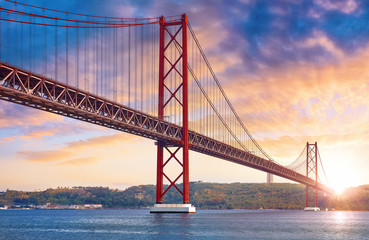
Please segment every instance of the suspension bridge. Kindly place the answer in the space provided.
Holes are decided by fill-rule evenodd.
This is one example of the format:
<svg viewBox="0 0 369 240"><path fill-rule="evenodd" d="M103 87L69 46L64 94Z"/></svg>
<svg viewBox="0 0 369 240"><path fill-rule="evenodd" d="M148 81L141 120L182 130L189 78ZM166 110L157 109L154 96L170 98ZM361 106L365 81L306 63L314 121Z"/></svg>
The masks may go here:
<svg viewBox="0 0 369 240"><path fill-rule="evenodd" d="M157 156L156 211L171 211L171 206L162 203L167 190L174 189L183 197L183 211L195 211L189 203L189 150L256 169L306 185L306 206L310 205L309 188L315 188L315 206L318 206L318 191L333 192L330 188L323 184L320 177L325 175L317 144L307 144L298 158L289 165L280 164L266 153L248 131L227 96L214 72L186 15L149 18L120 18L73 13L7 0L0 7L0 99L114 129L154 140L157 147ZM172 177L165 170L169 162L175 162L181 171L178 176ZM178 183L182 180L181 188Z"/></svg>

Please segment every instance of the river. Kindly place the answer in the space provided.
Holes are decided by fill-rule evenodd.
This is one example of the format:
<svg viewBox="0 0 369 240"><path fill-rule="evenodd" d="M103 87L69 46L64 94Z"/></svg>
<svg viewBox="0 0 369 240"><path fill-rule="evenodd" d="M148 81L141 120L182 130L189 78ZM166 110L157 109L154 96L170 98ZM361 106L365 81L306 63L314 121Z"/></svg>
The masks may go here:
<svg viewBox="0 0 369 240"><path fill-rule="evenodd" d="M348 239L369 239L369 212L331 211L312 212L296 211L264 210L199 210L194 214L150 214L148 210L5 210L0 212L0 239L14 240L21 239L102 239L106 240L115 239L158 239L162 240L171 239L204 239L208 240L225 239Z"/></svg>

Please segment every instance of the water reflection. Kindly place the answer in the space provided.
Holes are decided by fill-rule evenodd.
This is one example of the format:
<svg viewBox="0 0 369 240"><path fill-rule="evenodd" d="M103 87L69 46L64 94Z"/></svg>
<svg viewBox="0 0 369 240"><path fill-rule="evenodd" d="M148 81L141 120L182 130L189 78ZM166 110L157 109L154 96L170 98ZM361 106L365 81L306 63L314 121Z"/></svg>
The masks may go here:
<svg viewBox="0 0 369 240"><path fill-rule="evenodd" d="M184 213L180 214L175 213L171 214L165 214L155 213L157 214L152 214L153 218L153 231L159 234L163 234L164 233L175 236L177 235L184 236L193 235L193 233L191 233L191 229L192 221L191 214Z"/></svg>
<svg viewBox="0 0 369 240"><path fill-rule="evenodd" d="M180 239L199 240L230 239L234 240L257 239L273 239L277 240L292 239L369 239L369 212L332 211L324 212L283 211L225 210L204 210L194 214L151 214L147 211L139 210L63 211L46 211L1 211L0 216L0 239L45 239L45 235L50 239L68 240L73 239L113 239L138 239L167 240Z"/></svg>
<svg viewBox="0 0 369 240"><path fill-rule="evenodd" d="M154 224L157 225L161 225L165 223L171 222L173 224L177 223L175 222L180 222L182 226L183 225L186 226L190 226L191 222L190 220L191 218L191 214L185 213L173 213L167 214L169 213L164 214L158 213L154 213L156 214L152 214L154 218Z"/></svg>
<svg viewBox="0 0 369 240"><path fill-rule="evenodd" d="M191 224L191 220L190 216L191 214L186 213L182 213L180 217L181 221L184 226L189 227Z"/></svg>
<svg viewBox="0 0 369 240"><path fill-rule="evenodd" d="M344 221L347 217L346 214L347 213L342 211L339 211L335 212L334 218L338 221L340 222Z"/></svg>

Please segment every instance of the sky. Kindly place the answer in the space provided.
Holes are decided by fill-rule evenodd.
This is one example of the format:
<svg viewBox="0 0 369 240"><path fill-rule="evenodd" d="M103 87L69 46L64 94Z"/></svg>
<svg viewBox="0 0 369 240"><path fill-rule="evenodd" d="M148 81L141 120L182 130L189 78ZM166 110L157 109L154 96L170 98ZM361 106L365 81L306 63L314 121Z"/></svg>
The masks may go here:
<svg viewBox="0 0 369 240"><path fill-rule="evenodd" d="M295 160L308 142L317 142L329 182L342 187L356 186L369 183L369 155L365 152L369 147L369 60L369 2L354 0L323 0L305 1L293 0L259 1L255 0L225 1L207 0L173 1L169 0L157 1L65 1L26 1L32 4L63 10L71 9L75 12L122 17L146 17L169 16L186 13L203 49L227 95L250 132L267 153L283 165ZM156 148L153 141L124 133L6 102L0 101L0 189L34 190L62 186L105 186L121 189L140 184L156 184ZM190 181L225 182L266 182L266 173L222 160L190 152ZM286 182L285 178L274 178L279 182Z"/></svg>

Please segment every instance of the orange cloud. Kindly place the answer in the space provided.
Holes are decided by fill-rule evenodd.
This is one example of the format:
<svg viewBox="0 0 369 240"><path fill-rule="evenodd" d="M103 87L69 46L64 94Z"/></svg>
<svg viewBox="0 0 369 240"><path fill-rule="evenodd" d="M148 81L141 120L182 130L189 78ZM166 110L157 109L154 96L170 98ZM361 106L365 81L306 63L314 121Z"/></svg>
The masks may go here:
<svg viewBox="0 0 369 240"><path fill-rule="evenodd" d="M11 136L7 137L0 137L0 145L3 144L4 144L15 141L16 140L16 136Z"/></svg>
<svg viewBox="0 0 369 240"><path fill-rule="evenodd" d="M246 80L240 76L230 84L225 85L226 92L246 125L254 134L263 133L268 136L275 137L288 133L294 135L342 134L361 130L356 127L366 128L365 124L369 118L369 85L368 81L369 76L367 71L369 64L366 60L369 54L369 48L352 57L348 57L335 64L328 64L324 66L305 65L297 64L278 69L271 69L263 74L260 80Z"/></svg>
<svg viewBox="0 0 369 240"><path fill-rule="evenodd" d="M55 150L35 151L30 151L26 150L24 151L18 152L18 154L27 160L33 162L52 162L57 161L64 160L69 157L73 156L74 155L70 152L69 152L62 149L60 150Z"/></svg>
<svg viewBox="0 0 369 240"><path fill-rule="evenodd" d="M97 161L98 160L94 157L86 157L84 158L78 158L65 161L58 164L59 165L66 165L81 166L93 163Z"/></svg>
<svg viewBox="0 0 369 240"><path fill-rule="evenodd" d="M25 159L32 162L59 162L56 164L63 165L81 165L88 164L104 159L104 155L109 155L104 152L104 149L108 149L115 148L119 149L119 145L123 144L125 142L129 142L133 140L135 136L123 133L117 133L117 134L95 137L85 140L70 142L65 146L55 150L28 151L26 150L17 153Z"/></svg>
<svg viewBox="0 0 369 240"><path fill-rule="evenodd" d="M119 132L111 135L102 136L86 139L88 140L83 140L79 141L71 142L67 144L66 149L79 150L83 148L94 148L108 146L115 145L119 145L125 142L133 140L136 138L137 140L137 137L133 136L134 135Z"/></svg>

